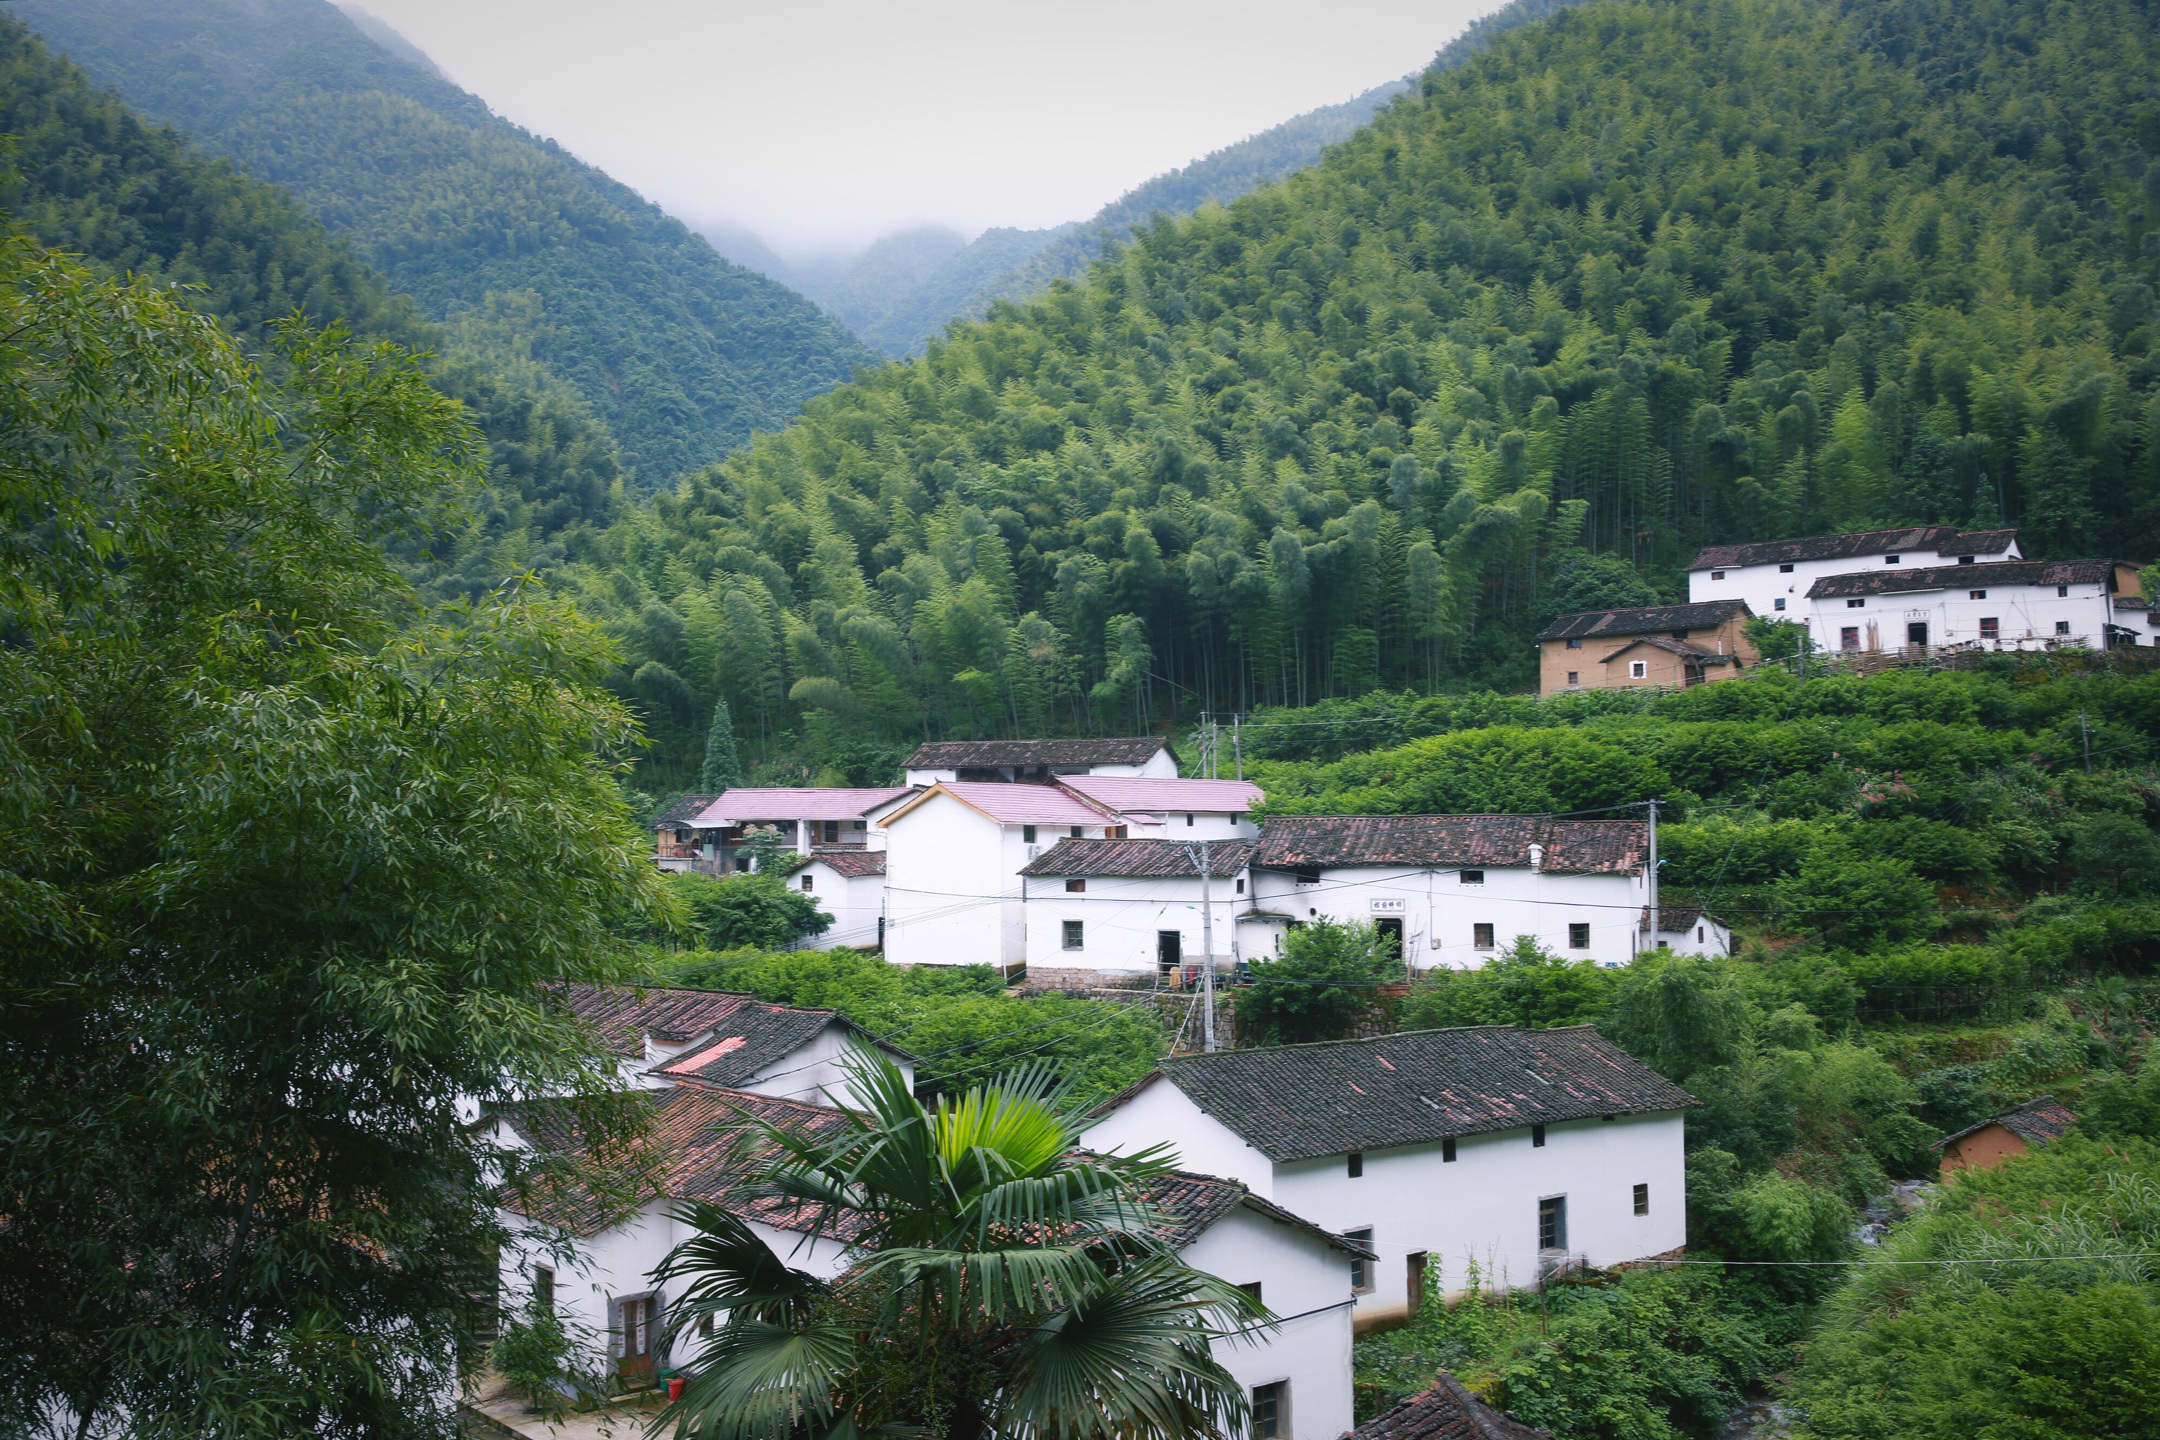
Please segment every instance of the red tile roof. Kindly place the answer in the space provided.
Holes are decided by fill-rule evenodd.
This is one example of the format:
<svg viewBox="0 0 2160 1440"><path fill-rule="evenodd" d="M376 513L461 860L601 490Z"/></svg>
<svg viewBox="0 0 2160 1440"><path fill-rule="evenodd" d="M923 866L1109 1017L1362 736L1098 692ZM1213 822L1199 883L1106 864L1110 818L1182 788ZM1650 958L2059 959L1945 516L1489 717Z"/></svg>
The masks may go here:
<svg viewBox="0 0 2160 1440"><path fill-rule="evenodd" d="M1243 814L1266 798L1260 787L1245 781L1105 776L1060 776L1057 783L1109 808L1124 812L1191 812Z"/></svg>
<svg viewBox="0 0 2160 1440"><path fill-rule="evenodd" d="M1352 1432L1348 1440L1551 1440L1551 1431L1529 1426L1480 1400L1445 1370L1437 1372L1435 1387L1406 1400Z"/></svg>
<svg viewBox="0 0 2160 1440"><path fill-rule="evenodd" d="M705 1057L692 1069L681 1056L657 1068L664 1074L693 1077L717 1085L735 1085L750 1080L834 1024L872 1039L836 1011L763 1002L741 993L661 987L636 989L570 985L559 990L571 1011L590 1024L608 1051L642 1060L646 1035L666 1045L698 1041ZM899 1048L878 1041L889 1052L906 1057Z"/></svg>
<svg viewBox="0 0 2160 1440"><path fill-rule="evenodd" d="M910 794L913 786L869 788L812 787L732 788L723 793L698 816L697 824L710 827L753 821L792 820L836 820L862 818L870 811Z"/></svg>
<svg viewBox="0 0 2160 1440"><path fill-rule="evenodd" d="M1645 823L1635 820L1598 821L1560 820L1544 815L1499 814L1491 815L1372 816L1280 816L1266 821L1252 864L1265 870L1342 867L1527 868L1531 844L1543 845L1542 869L1547 873L1632 874L1642 870L1648 838Z"/></svg>
<svg viewBox="0 0 2160 1440"><path fill-rule="evenodd" d="M811 860L823 864L846 878L862 878L886 874L887 855L885 851L822 849L813 849Z"/></svg>
<svg viewBox="0 0 2160 1440"><path fill-rule="evenodd" d="M1991 1126L2001 1126L2035 1147L2060 1139L2076 1125L2076 1115L2051 1096L2042 1096L2021 1106L1989 1118L1935 1142L1931 1148L1941 1149Z"/></svg>

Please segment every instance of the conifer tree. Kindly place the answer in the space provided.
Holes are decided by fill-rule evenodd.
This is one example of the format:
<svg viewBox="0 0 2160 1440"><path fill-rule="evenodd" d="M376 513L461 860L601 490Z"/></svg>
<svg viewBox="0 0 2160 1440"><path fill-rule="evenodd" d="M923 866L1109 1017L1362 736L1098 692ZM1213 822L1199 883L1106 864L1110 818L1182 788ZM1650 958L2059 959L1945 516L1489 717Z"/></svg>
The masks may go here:
<svg viewBox="0 0 2160 1440"><path fill-rule="evenodd" d="M704 792L717 794L741 784L741 770L729 706L724 698L716 701L707 737L700 784Z"/></svg>

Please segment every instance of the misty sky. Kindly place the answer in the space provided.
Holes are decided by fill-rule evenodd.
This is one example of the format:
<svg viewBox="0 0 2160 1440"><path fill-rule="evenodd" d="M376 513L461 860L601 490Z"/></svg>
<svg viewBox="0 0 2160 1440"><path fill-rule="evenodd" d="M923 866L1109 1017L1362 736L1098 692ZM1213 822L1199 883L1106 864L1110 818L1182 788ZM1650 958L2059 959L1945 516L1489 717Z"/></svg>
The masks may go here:
<svg viewBox="0 0 2160 1440"><path fill-rule="evenodd" d="M423 48L450 77L514 121L554 138L686 220L738 222L785 251L848 247L915 223L943 223L970 235L988 226L1039 227L1085 217L1133 185L1307 109L1335 102L1424 66L1436 49L1500 0L1112 0L1051 8L973 0L792 0L356 0Z"/></svg>

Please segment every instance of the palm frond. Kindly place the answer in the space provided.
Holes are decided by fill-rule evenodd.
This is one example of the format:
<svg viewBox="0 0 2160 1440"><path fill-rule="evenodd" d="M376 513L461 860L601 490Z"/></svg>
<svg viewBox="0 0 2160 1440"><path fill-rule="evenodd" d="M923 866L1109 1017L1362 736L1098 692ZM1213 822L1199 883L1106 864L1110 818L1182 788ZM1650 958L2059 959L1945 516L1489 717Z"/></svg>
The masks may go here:
<svg viewBox="0 0 2160 1440"><path fill-rule="evenodd" d="M657 1435L671 1428L674 1436L710 1440L776 1440L806 1426L814 1432L832 1428L837 1417L834 1397L854 1365L856 1336L852 1325L840 1322L815 1323L793 1327L740 1317L715 1331L690 1364L693 1374L682 1395L655 1418L647 1433Z"/></svg>
<svg viewBox="0 0 2160 1440"><path fill-rule="evenodd" d="M671 1250L654 1275L658 1285L685 1278L691 1282L679 1301L669 1307L669 1337L703 1317L739 1311L758 1320L783 1325L802 1322L815 1301L830 1292L828 1284L816 1276L788 1267L769 1245L736 1216L709 1203L692 1200L679 1205L670 1213L696 1234Z"/></svg>

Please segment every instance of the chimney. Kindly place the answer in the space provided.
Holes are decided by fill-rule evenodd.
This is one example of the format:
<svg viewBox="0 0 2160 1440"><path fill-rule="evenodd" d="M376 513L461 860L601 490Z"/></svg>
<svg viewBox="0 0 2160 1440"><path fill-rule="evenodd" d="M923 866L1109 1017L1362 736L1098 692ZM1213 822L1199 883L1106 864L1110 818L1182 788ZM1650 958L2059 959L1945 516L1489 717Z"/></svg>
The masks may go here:
<svg viewBox="0 0 2160 1440"><path fill-rule="evenodd" d="M1537 843L1532 843L1529 847L1529 856L1530 868L1535 872L1541 872L1544 853L1544 847Z"/></svg>

